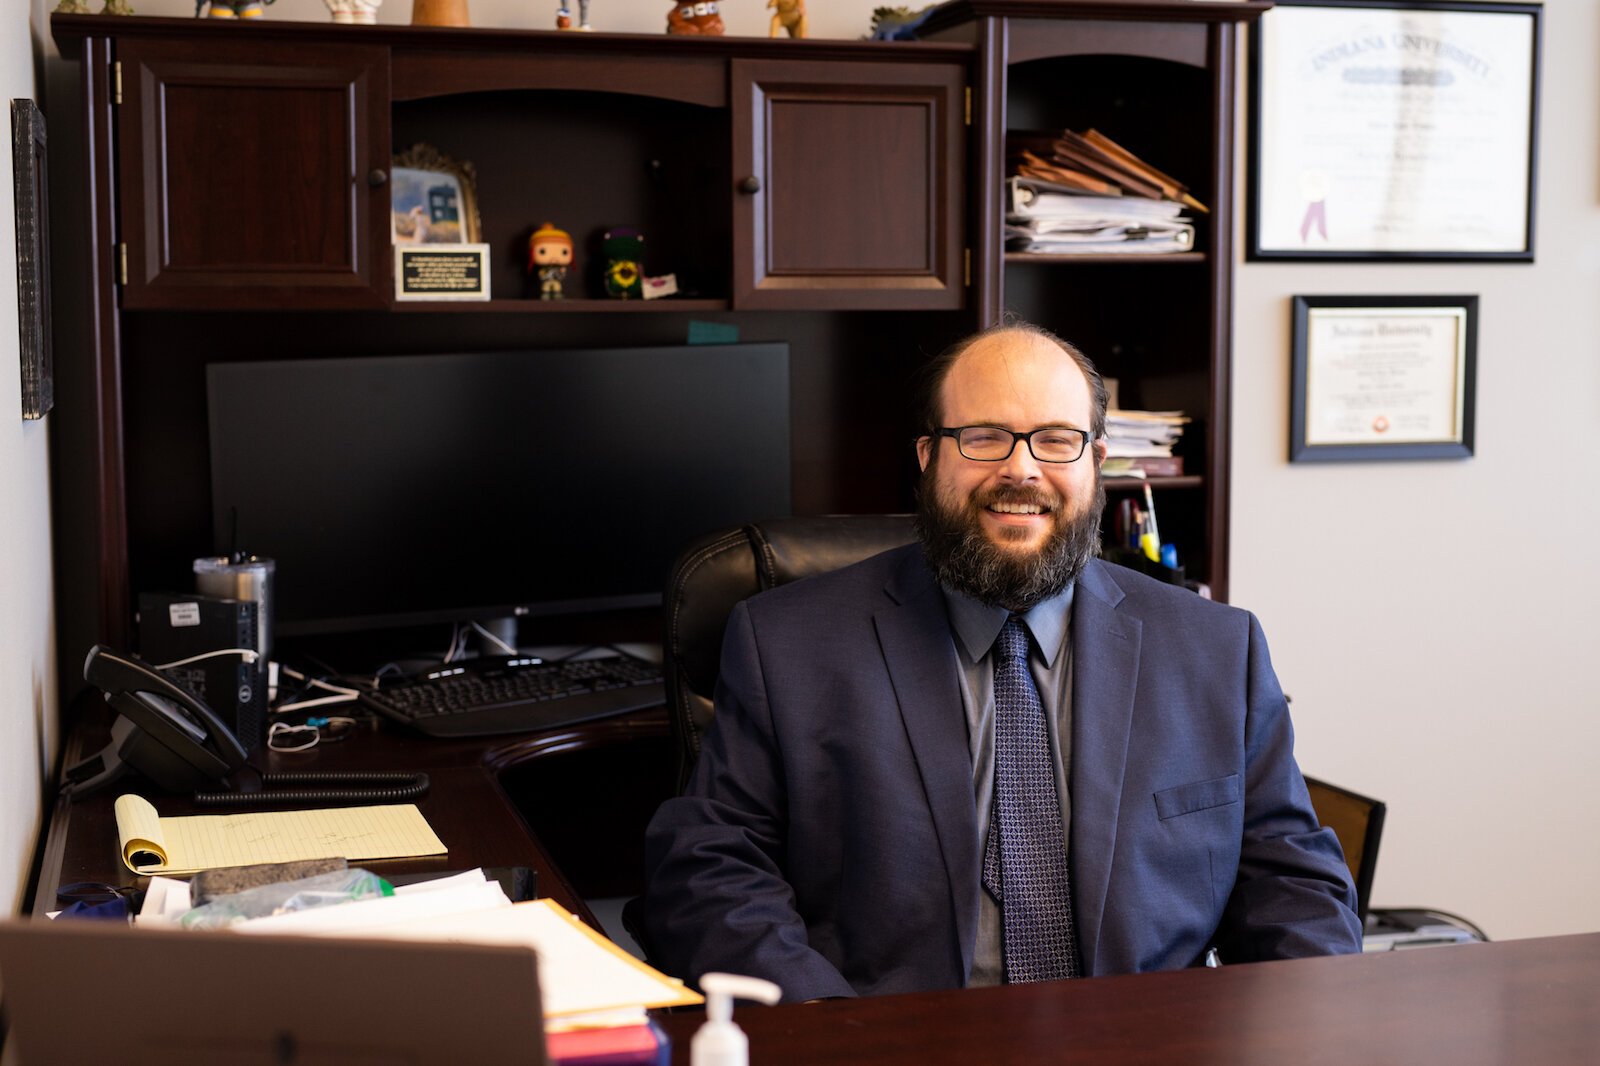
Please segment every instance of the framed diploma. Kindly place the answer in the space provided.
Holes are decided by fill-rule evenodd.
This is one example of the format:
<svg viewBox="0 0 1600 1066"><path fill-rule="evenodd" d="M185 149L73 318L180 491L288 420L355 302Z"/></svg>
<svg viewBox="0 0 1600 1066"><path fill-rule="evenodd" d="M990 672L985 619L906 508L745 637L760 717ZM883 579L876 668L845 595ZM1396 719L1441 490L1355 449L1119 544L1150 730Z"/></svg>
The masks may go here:
<svg viewBox="0 0 1600 1066"><path fill-rule="evenodd" d="M1463 458L1473 455L1478 296L1295 296L1293 302L1290 461L1316 461Z"/></svg>
<svg viewBox="0 0 1600 1066"><path fill-rule="evenodd" d="M1540 5L1446 2L1385 3L1380 0L1282 0L1262 17L1252 37L1248 237L1249 259L1365 260L1374 259L1532 261L1541 15Z"/></svg>

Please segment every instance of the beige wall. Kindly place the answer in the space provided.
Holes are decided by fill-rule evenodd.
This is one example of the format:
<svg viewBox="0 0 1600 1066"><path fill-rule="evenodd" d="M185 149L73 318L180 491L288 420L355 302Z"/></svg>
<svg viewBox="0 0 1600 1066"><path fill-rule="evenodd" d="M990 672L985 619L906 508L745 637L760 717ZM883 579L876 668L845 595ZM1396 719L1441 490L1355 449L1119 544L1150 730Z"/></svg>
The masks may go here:
<svg viewBox="0 0 1600 1066"><path fill-rule="evenodd" d="M49 418L26 423L21 418L15 224L9 106L11 98L40 98L35 86L35 36L44 18L30 0L0 0L0 106L5 116L5 147L0 150L0 313L0 915L12 913L21 906L40 821L42 784L57 745L54 708L56 701L47 456Z"/></svg>
<svg viewBox="0 0 1600 1066"><path fill-rule="evenodd" d="M1589 543L1600 522L1600 189L1600 83L1593 57L1600 34L1600 10L1586 0L1552 0L1545 9L1535 264L1386 266L1241 264L1236 277L1232 598L1261 614L1285 689L1292 694L1303 769L1388 801L1390 810L1373 896L1378 905L1429 904L1474 917L1498 938L1600 930L1600 691L1591 672L1600 644L1594 609L1600 594L1600 555ZM1480 294L1476 457L1464 462L1289 465L1286 458L1290 299L1291 294Z"/></svg>
<svg viewBox="0 0 1600 1066"><path fill-rule="evenodd" d="M1307 771L1387 800L1392 808L1374 893L1378 905L1430 904L1469 915L1499 938L1600 930L1600 843L1600 690L1588 671L1600 629L1588 616L1600 593L1600 552L1588 543L1600 524L1594 465L1600 454L1600 79L1591 57L1600 41L1600 14L1588 0L1551 0L1546 10L1536 264L1521 266L1391 266L1239 264L1236 290L1233 599L1261 614L1298 722L1300 760ZM1289 296L1296 294L1476 293L1482 296L1477 457L1463 462L1292 466L1287 463ZM0 418L0 465L8 516L0 526L0 648L4 649L3 781L8 792L2 861L24 850L33 822L37 707L47 700L49 590L35 574L45 560L43 434ZM653 33L663 29L667 2L593 0L590 17L599 30ZM556 0L471 0L475 25L521 28L550 27ZM864 35L875 0L812 0L814 36ZM729 33L764 35L767 13L758 0L723 0ZM279 0L267 18L322 20L319 0ZM142 14L191 15L189 0L135 0ZM18 18L0 28L1 54L25 62ZM406 22L410 3L388 0L380 21ZM13 330L0 320L0 349L14 362Z"/></svg>

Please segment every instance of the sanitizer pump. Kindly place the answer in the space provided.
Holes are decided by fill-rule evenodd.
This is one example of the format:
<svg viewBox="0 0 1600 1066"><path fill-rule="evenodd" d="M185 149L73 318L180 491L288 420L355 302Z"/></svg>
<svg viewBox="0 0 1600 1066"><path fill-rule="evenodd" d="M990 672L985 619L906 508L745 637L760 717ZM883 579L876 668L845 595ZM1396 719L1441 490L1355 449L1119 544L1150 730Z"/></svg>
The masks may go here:
<svg viewBox="0 0 1600 1066"><path fill-rule="evenodd" d="M694 1035L691 1044L691 1066L748 1066L748 1037L732 1020L734 998L753 1000L769 1005L777 1003L781 995L780 987L771 982L756 978L714 972L703 975L700 982L701 988L707 999L707 1020Z"/></svg>

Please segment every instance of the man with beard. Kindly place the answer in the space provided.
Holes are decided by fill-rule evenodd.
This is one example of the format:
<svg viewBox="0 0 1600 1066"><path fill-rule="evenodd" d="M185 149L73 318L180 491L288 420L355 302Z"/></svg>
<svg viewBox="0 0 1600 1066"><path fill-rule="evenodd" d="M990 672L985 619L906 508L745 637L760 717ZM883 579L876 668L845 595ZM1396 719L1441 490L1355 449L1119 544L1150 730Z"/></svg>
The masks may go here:
<svg viewBox="0 0 1600 1066"><path fill-rule="evenodd" d="M725 641L714 721L686 795L664 803L647 832L646 929L659 964L688 980L715 969L767 977L794 1000L1169 969L1200 964L1213 948L1228 962L1359 951L1353 889L1335 836L1319 828L1293 755L1288 711L1254 616L1097 559L1106 392L1091 363L1071 346L1033 326L1009 326L970 337L931 363L917 454L923 470L915 544L753 597L734 610Z"/></svg>

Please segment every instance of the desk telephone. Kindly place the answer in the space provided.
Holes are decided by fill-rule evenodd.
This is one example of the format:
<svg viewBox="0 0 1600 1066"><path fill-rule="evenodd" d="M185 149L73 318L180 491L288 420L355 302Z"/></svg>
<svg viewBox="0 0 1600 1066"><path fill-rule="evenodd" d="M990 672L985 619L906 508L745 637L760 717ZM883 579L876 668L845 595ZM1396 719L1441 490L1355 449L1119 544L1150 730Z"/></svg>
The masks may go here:
<svg viewBox="0 0 1600 1066"><path fill-rule="evenodd" d="M117 716L111 728L111 740L102 750L65 771L66 786L75 794L88 794L121 779L129 770L137 771L167 792L187 792L208 784L232 785L232 778L246 767L246 752L221 719L198 698L138 658L96 644L85 658L84 679L104 693L104 699ZM195 802L207 806L310 803L333 804L396 802L420 796L428 790L428 777L420 773L375 771L260 773L261 791L195 791ZM280 786L313 785L365 786L354 788L284 788Z"/></svg>

